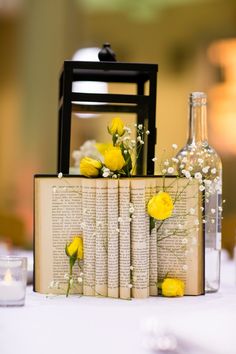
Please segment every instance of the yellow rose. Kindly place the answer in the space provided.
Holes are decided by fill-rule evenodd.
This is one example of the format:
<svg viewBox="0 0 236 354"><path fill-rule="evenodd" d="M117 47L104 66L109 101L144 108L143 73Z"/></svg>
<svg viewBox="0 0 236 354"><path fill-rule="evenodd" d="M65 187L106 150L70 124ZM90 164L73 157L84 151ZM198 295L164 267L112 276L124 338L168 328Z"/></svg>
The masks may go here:
<svg viewBox="0 0 236 354"><path fill-rule="evenodd" d="M96 143L96 145L95 145L97 150L98 150L101 155L104 155L105 151L113 146L111 143Z"/></svg>
<svg viewBox="0 0 236 354"><path fill-rule="evenodd" d="M99 174L100 169L102 168L102 164L100 161L93 159L89 157L84 157L80 162L80 173L85 176L88 177L97 177Z"/></svg>
<svg viewBox="0 0 236 354"><path fill-rule="evenodd" d="M114 147L105 151L104 156L104 165L109 169L112 171L117 171L121 170L124 166L125 165L125 161L121 151L119 147Z"/></svg>
<svg viewBox="0 0 236 354"><path fill-rule="evenodd" d="M75 257L79 259L83 259L83 240L81 236L75 236L72 241L67 245L66 246L66 253L68 257Z"/></svg>
<svg viewBox="0 0 236 354"><path fill-rule="evenodd" d="M161 191L156 195L151 198L151 199L148 203L148 214L152 217L158 220L163 220L169 218L172 214L172 212L174 207L173 202L171 197L168 193Z"/></svg>
<svg viewBox="0 0 236 354"><path fill-rule="evenodd" d="M124 133L124 124L122 120L118 117L115 118L114 117L108 127L108 130L111 135L118 134L120 136L122 136Z"/></svg>
<svg viewBox="0 0 236 354"><path fill-rule="evenodd" d="M184 290L185 286L183 281L179 279L173 278L165 278L162 284L162 295L165 296L170 297L183 296L184 294Z"/></svg>

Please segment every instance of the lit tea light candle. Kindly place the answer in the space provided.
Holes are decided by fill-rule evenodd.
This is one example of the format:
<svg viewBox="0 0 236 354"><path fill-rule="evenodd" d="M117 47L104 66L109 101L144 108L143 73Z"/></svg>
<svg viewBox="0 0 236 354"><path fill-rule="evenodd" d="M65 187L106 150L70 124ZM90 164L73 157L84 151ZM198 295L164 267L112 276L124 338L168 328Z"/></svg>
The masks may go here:
<svg viewBox="0 0 236 354"><path fill-rule="evenodd" d="M27 259L23 257L0 257L0 306L19 306L24 305L26 285L27 265Z"/></svg>
<svg viewBox="0 0 236 354"><path fill-rule="evenodd" d="M12 301L16 301L20 300L24 298L25 292L24 287L21 281L17 281L12 278L12 275L10 269L7 269L6 273L4 277L3 281L0 282L0 302L3 301L7 301L5 302Z"/></svg>

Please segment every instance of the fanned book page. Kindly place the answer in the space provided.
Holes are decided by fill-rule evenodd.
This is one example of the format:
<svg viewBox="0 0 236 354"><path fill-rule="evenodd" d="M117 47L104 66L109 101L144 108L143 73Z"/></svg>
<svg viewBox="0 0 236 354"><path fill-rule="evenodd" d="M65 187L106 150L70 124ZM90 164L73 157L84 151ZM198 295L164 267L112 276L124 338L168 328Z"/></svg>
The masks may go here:
<svg viewBox="0 0 236 354"><path fill-rule="evenodd" d="M136 298L144 298L158 295L158 282L162 281L166 276L179 278L185 281L185 295L198 295L204 293L204 246L201 214L202 195L199 191L198 182L194 180L190 181L184 178L169 177L164 179L158 176L148 177L137 177L116 179L100 178L87 178L80 176L65 176L61 178L48 175L37 175L35 179L34 252L35 259L34 270L34 290L43 293L65 294L69 269L69 260L65 253L65 246L75 235L83 237L84 256L82 273L83 277L83 285L76 281L79 275L79 270L77 265L73 268L74 284L71 292L91 296L100 296L125 299ZM170 218L163 221L158 221L151 227L150 218L147 212L147 205L150 199L161 190L168 192L174 202L174 211ZM50 287L53 282L54 286Z"/></svg>

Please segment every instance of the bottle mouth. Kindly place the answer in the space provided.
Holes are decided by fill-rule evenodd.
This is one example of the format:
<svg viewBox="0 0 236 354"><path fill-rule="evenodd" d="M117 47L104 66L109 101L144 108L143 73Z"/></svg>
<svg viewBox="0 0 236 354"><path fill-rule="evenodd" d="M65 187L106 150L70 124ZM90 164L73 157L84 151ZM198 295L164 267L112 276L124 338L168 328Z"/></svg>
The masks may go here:
<svg viewBox="0 0 236 354"><path fill-rule="evenodd" d="M189 99L189 103L194 106L199 106L208 104L207 103L207 94L203 92L194 92L190 93Z"/></svg>

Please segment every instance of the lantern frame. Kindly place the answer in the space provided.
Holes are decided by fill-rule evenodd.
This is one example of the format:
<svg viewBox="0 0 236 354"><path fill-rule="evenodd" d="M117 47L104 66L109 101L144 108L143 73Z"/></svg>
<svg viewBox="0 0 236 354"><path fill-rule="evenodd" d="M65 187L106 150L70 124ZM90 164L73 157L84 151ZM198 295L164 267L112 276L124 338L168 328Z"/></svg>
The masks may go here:
<svg viewBox="0 0 236 354"><path fill-rule="evenodd" d="M150 131L147 141L146 154L147 158L144 165L144 157L142 153L139 164L137 167L137 174L141 175L145 174L150 175L154 174L154 164L152 160L155 154L156 134L156 93L158 64L152 64L112 62L111 62L65 61L60 75L59 84L58 132L58 156L57 171L69 175L70 153L71 127L71 112L99 112L130 113L136 113L136 123L145 125L145 129ZM92 93L84 93L72 92L72 84L79 81L98 81L108 83L130 83L136 85L136 94ZM145 84L148 83L149 92L145 95Z"/></svg>

